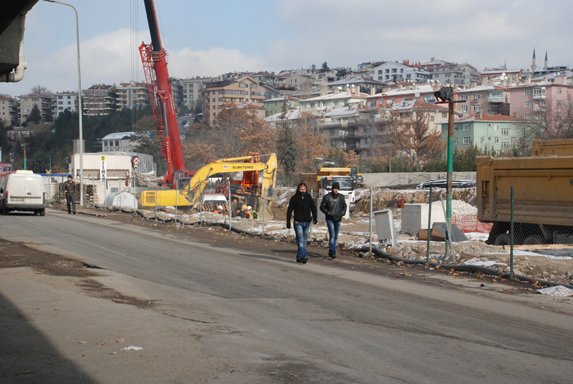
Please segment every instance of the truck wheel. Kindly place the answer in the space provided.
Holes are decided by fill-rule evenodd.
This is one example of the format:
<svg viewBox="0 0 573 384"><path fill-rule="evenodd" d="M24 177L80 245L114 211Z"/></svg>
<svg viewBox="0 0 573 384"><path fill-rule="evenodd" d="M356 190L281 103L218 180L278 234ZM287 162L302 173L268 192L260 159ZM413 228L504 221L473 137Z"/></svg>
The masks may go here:
<svg viewBox="0 0 573 384"><path fill-rule="evenodd" d="M40 217L41 216L45 216L45 208L41 210L39 212Z"/></svg>
<svg viewBox="0 0 573 384"><path fill-rule="evenodd" d="M525 240L523 242L524 245L537 244L544 244L545 242L542 236L538 235L532 235L525 238Z"/></svg>
<svg viewBox="0 0 573 384"><path fill-rule="evenodd" d="M5 207L5 202L3 201L1 205L1 211L3 215L7 215L9 211L8 210L6 206Z"/></svg>
<svg viewBox="0 0 573 384"><path fill-rule="evenodd" d="M505 233L498 235L495 240L494 245L510 245L511 243L511 238L509 234Z"/></svg>

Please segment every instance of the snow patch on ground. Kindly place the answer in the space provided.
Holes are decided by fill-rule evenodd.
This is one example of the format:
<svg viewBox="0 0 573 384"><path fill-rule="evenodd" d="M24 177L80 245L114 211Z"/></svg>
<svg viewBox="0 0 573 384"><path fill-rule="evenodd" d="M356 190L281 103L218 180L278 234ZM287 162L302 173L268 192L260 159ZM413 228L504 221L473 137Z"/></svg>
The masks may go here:
<svg viewBox="0 0 573 384"><path fill-rule="evenodd" d="M466 260L462 263L465 265L480 266L491 267L489 266L499 265L508 266L504 263L500 263L495 261L483 260L473 259L469 259L471 260Z"/></svg>

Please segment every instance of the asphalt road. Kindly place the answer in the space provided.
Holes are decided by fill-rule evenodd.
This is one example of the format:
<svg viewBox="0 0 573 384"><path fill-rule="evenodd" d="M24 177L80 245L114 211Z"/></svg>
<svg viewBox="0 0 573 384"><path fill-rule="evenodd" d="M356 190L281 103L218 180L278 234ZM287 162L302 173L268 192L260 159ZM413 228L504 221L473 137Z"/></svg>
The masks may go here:
<svg viewBox="0 0 573 384"><path fill-rule="evenodd" d="M125 281L116 283L125 292L156 301L155 311L162 316L211 327L198 338L202 354L225 361L232 361L236 370L231 378L203 379L207 382L262 383L283 382L338 383L570 383L573 354L573 324L569 310L550 310L527 299L505 295L488 294L460 286L452 287L398 280L330 265L311 263L304 265L296 264L292 257L250 253L182 239L176 235L81 215L72 216L50 210L45 217L14 215L0 217L0 238L12 241L24 241L39 249L76 258L126 277Z"/></svg>

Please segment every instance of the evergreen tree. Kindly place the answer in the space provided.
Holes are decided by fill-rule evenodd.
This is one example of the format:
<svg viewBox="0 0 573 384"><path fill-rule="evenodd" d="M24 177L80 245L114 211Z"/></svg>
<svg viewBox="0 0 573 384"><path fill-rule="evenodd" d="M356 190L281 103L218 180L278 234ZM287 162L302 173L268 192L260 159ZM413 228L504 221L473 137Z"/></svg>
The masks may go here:
<svg viewBox="0 0 573 384"><path fill-rule="evenodd" d="M297 162L297 151L295 139L292 131L287 121L282 121L277 143L277 156L279 161L282 165L283 170L287 180L289 182L296 168ZM283 106L283 114L286 113L286 102Z"/></svg>
<svg viewBox="0 0 573 384"><path fill-rule="evenodd" d="M329 68L329 67L326 61L322 64L322 69L324 70L328 70Z"/></svg>
<svg viewBox="0 0 573 384"><path fill-rule="evenodd" d="M37 104L34 104L34 105L29 116L27 117L26 122L30 123L37 124L41 121L42 118L41 113L39 109Z"/></svg>

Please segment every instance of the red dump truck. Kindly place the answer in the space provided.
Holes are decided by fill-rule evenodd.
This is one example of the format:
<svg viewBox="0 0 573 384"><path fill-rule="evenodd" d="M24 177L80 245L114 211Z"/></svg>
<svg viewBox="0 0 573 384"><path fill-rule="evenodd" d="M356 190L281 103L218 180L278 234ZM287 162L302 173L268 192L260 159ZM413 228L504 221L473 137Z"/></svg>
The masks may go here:
<svg viewBox="0 0 573 384"><path fill-rule="evenodd" d="M573 140L534 140L533 145L533 157L508 158L476 157L476 168L478 221L493 224L486 244L505 245L510 244L511 195L511 188L514 187L514 244L548 244L573 243Z"/></svg>

